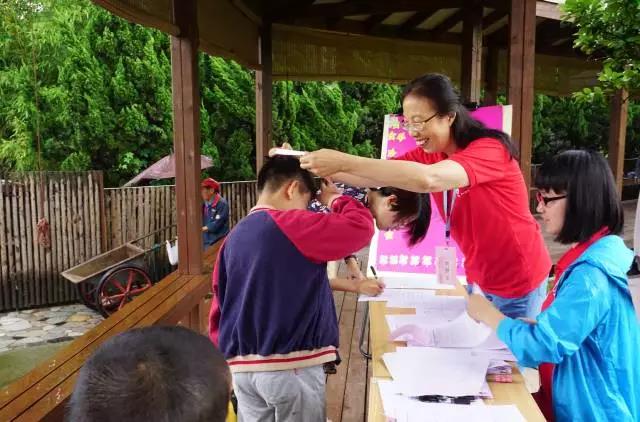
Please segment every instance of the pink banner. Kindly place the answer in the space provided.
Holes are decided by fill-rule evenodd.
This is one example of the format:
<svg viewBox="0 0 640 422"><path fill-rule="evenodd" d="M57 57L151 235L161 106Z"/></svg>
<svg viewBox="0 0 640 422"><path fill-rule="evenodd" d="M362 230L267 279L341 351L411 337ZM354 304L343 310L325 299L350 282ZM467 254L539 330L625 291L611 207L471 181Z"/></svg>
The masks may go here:
<svg viewBox="0 0 640 422"><path fill-rule="evenodd" d="M432 217L428 233L423 241L412 247L408 247L408 235L403 231L396 231L376 232L370 248L369 263L374 266L379 273L402 273L435 274L435 247L445 245L445 224L431 196ZM401 127L402 116L388 114L385 118L381 158L386 159L400 156L416 147L415 139L405 130ZM510 133L511 129L511 106L492 106L480 108L472 113L474 117L491 127ZM457 272L458 276L464 276L464 257L453 240L451 245L457 248Z"/></svg>

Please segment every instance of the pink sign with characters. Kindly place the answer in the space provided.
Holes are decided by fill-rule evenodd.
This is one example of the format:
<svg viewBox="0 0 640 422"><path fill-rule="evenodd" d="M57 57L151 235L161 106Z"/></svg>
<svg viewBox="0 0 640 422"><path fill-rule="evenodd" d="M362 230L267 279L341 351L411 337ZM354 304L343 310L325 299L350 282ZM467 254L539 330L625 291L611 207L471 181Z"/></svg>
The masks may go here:
<svg viewBox="0 0 640 422"><path fill-rule="evenodd" d="M370 247L369 258L369 264L374 267L379 274L392 273L417 274L436 274L436 248L445 246L445 223L431 196L432 217L428 233L423 241L412 247L408 247L408 236L405 231L376 231ZM402 116L396 115L386 115L384 125L381 158L388 159L399 157L415 148L416 144L414 138L402 126ZM511 106L491 106L478 108L471 114L477 119L481 121L488 127L502 130L507 133L511 133ZM452 238L448 245L456 248L457 264L456 272L459 278L464 278L464 257Z"/></svg>

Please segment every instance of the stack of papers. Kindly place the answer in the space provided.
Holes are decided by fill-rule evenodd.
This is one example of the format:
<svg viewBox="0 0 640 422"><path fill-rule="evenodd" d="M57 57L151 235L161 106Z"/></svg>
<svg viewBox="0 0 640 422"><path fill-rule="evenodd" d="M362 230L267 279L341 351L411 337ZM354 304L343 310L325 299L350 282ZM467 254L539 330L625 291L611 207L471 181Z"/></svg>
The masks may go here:
<svg viewBox="0 0 640 422"><path fill-rule="evenodd" d="M416 347L408 347L406 348L398 348L396 352L383 354L382 358L400 393L406 396L415 397L427 395L460 396L478 396L484 384L489 362L487 357L468 350L445 349Z"/></svg>

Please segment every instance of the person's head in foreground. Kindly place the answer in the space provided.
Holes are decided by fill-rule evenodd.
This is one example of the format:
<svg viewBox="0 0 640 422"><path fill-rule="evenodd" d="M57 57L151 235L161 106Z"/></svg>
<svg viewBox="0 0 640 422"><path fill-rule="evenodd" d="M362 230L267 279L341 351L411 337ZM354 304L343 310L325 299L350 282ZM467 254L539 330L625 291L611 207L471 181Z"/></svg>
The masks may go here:
<svg viewBox="0 0 640 422"><path fill-rule="evenodd" d="M538 202L537 211L541 214L545 230L555 236L555 240L564 244L580 243L588 240L605 226L610 234L619 234L623 227L623 210L616 188L614 179L608 163L599 153L577 150L570 150L557 155L545 162L539 169L536 176L535 185L538 190L537 197Z"/></svg>
<svg viewBox="0 0 640 422"><path fill-rule="evenodd" d="M474 140L487 137L499 140L505 147L513 158L516 154L516 150L508 135L501 131L488 128L482 123L472 117L462 102L458 92L448 77L440 74L433 73L421 76L413 80L406 85L402 94L402 105L404 120L403 125L416 140L417 145L429 153L440 152L450 155L458 149L464 149Z"/></svg>
<svg viewBox="0 0 640 422"><path fill-rule="evenodd" d="M170 327L154 326L124 332L107 341L86 361L79 374L69 405L68 420L72 422L125 422L130 421L179 422L222 422L226 420L231 386L231 378L228 366L222 355L207 338L183 327Z"/></svg>
<svg viewBox="0 0 640 422"><path fill-rule="evenodd" d="M405 190L389 187L370 189L367 195L367 201L368 207L375 219L376 225L379 230L394 230L403 229L407 231L409 235L409 244L413 245L419 242L425 237L429 227L431 215L431 206L430 199L428 194L410 192Z"/></svg>
<svg viewBox="0 0 640 422"><path fill-rule="evenodd" d="M257 186L260 197L259 203L268 203L275 208L281 210L306 209L317 189L316 183L311 173L306 170L300 168L299 162L295 157L276 155L267 160L260 170L258 174Z"/></svg>
<svg viewBox="0 0 640 422"><path fill-rule="evenodd" d="M201 197L205 202L209 202L216 194L220 192L220 186L218 182L212 178L205 178L201 183Z"/></svg>

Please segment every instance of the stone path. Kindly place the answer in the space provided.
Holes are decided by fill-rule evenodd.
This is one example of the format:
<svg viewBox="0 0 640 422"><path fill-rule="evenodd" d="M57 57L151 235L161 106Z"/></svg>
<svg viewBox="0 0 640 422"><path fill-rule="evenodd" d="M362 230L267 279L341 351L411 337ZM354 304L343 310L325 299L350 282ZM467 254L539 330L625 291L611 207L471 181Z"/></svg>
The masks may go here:
<svg viewBox="0 0 640 422"><path fill-rule="evenodd" d="M72 305L26 310L0 314L0 352L36 345L66 341L82 335L102 321L104 317L83 305Z"/></svg>

